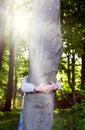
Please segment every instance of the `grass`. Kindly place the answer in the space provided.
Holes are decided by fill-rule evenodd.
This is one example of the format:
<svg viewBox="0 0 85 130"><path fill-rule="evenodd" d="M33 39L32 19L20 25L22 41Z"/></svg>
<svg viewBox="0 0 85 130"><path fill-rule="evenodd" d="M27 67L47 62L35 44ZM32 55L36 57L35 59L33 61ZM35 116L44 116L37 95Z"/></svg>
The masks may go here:
<svg viewBox="0 0 85 130"><path fill-rule="evenodd" d="M0 130L17 130L18 122L18 118L14 118L16 119L5 120L7 121L1 121L0 124Z"/></svg>
<svg viewBox="0 0 85 130"><path fill-rule="evenodd" d="M83 121L78 119L78 115L80 114L77 114L77 117L77 118L76 119L76 113L73 113L72 114L72 110L70 109L58 109L54 110L54 117L53 126L53 130L85 130L85 126L83 123L82 127L80 126L80 122L77 124L77 126L75 121L77 120L78 121L76 122L81 121L81 122ZM0 112L0 130L17 130L19 120L20 110L15 110L17 111L7 112ZM85 120L85 118L82 119ZM74 117L74 114L75 114L75 115L75 116ZM75 129L74 127L75 125ZM83 126L84 125L84 128Z"/></svg>
<svg viewBox="0 0 85 130"><path fill-rule="evenodd" d="M19 117L19 111L14 111L10 112L0 112L0 130L17 130Z"/></svg>
<svg viewBox="0 0 85 130"><path fill-rule="evenodd" d="M66 109L68 110L64 109L66 110L61 109L57 109L55 110L54 111L54 119L53 126L53 130L70 130L71 128L72 121L71 120L72 116L71 118L70 110ZM7 112L0 112L0 130L17 130L19 120L20 110L15 110L17 111Z"/></svg>

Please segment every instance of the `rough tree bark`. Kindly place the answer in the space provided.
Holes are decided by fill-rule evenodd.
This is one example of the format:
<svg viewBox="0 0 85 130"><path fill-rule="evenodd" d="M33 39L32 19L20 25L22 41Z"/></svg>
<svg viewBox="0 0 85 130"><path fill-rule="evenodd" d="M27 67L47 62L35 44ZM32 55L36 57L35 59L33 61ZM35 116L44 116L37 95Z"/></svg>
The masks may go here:
<svg viewBox="0 0 85 130"><path fill-rule="evenodd" d="M28 81L36 85L38 85L41 83L45 82L48 84L49 80L50 81L56 82L56 75L58 68L59 62L62 52L62 43L61 39L60 22L60 0L34 0L33 3L33 22L32 35L30 45L30 66L29 77ZM24 105L23 116L23 130L52 130L53 117L54 97L54 92L48 94L42 93L26 93Z"/></svg>

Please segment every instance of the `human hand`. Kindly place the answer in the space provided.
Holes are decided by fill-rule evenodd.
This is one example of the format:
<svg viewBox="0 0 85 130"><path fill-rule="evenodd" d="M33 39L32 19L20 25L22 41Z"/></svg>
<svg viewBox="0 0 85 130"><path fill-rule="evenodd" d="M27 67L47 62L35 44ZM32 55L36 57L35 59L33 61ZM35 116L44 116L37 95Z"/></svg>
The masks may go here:
<svg viewBox="0 0 85 130"><path fill-rule="evenodd" d="M36 87L35 90L35 91L39 92L43 92L46 93L47 92L47 88L46 85L47 87L46 83L42 83Z"/></svg>
<svg viewBox="0 0 85 130"><path fill-rule="evenodd" d="M35 91L40 92L49 93L57 89L57 85L53 82L49 81L50 84L48 85L45 84L47 83L43 83L36 87L35 90Z"/></svg>
<svg viewBox="0 0 85 130"><path fill-rule="evenodd" d="M50 91L53 91L58 89L58 88L57 84L51 81L49 81L50 85L49 84Z"/></svg>

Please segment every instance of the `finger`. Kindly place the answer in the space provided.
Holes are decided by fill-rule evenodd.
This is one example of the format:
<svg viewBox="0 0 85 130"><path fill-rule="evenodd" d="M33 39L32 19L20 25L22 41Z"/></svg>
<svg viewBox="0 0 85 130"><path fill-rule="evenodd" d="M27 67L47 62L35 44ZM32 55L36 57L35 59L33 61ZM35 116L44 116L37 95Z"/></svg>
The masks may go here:
<svg viewBox="0 0 85 130"><path fill-rule="evenodd" d="M51 84L53 84L53 82L51 81L48 82Z"/></svg>

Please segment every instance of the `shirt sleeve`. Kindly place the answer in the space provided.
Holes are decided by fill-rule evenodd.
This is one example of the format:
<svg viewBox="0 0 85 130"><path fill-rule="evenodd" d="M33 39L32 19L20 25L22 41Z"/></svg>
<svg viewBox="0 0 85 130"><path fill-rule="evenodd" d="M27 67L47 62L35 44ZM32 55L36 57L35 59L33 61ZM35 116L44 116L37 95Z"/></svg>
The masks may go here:
<svg viewBox="0 0 85 130"><path fill-rule="evenodd" d="M58 88L58 90L60 90L62 86L60 82L58 81L56 81L56 84Z"/></svg>
<svg viewBox="0 0 85 130"><path fill-rule="evenodd" d="M31 83L27 82L28 76L25 76L22 81L21 86L22 93L23 92L34 92L35 87L36 86Z"/></svg>

